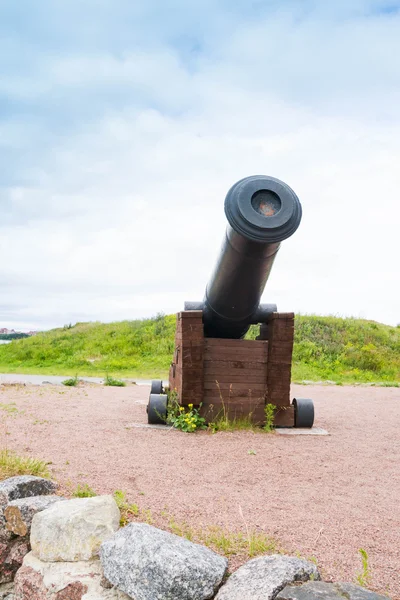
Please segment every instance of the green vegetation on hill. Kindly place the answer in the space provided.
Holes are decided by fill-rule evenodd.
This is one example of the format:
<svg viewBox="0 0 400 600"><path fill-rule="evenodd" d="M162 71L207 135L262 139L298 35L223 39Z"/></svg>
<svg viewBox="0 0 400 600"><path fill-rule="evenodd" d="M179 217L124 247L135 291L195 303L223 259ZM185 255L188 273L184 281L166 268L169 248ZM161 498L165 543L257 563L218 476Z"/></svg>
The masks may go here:
<svg viewBox="0 0 400 600"><path fill-rule="evenodd" d="M22 333L10 333L8 334L0 334L0 340L12 341L12 340L28 338L29 336L28 334Z"/></svg>
<svg viewBox="0 0 400 600"><path fill-rule="evenodd" d="M0 371L5 372L103 376L107 373L124 377L166 377L174 349L175 315L159 316L151 319L104 324L98 323L82 323L38 334L33 337L13 342L7 345L0 345ZM400 379L400 327L392 327L370 321L332 317L298 316L296 320L295 342L293 360L293 381L311 380L315 381L330 380L339 383L366 382L399 383ZM248 337L255 337L258 328L252 327Z"/></svg>

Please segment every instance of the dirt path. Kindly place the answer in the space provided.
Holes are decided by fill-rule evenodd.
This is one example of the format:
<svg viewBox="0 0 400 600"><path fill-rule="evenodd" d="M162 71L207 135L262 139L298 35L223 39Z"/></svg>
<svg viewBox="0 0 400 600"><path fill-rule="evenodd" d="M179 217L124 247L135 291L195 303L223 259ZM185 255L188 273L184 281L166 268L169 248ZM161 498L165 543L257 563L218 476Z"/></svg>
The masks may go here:
<svg viewBox="0 0 400 600"><path fill-rule="evenodd" d="M368 552L373 589L388 593L396 600L400 598L400 390L395 388L293 386L293 396L313 397L316 407L316 425L327 429L331 435L327 437L265 435L248 432L209 434L205 432L193 435L179 432L130 427L134 423L146 423L147 387L108 388L88 385L80 388L0 386L0 400L2 407L1 446L51 461L54 475L64 486L87 483L99 493L110 493L117 489L125 490L130 500L151 511L156 518L164 511L197 528L218 525L233 530L243 530L245 525L240 514L240 508L248 527L258 529L279 540L287 551L315 557L326 578L353 581L361 568L359 549L364 548ZM9 414L6 406L13 403L20 412Z"/></svg>

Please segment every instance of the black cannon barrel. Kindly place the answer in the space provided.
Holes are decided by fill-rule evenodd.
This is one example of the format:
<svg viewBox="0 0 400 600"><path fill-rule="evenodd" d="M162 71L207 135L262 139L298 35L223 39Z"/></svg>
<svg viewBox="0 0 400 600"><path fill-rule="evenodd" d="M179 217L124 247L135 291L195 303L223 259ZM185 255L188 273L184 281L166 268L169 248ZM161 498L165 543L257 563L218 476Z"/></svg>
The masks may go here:
<svg viewBox="0 0 400 600"><path fill-rule="evenodd" d="M277 310L275 305L259 305L260 300L281 242L291 236L299 226L302 214L301 205L297 196L289 186L277 179L265 176L251 176L238 181L229 191L225 200L225 213L229 224L227 228L221 251L211 278L207 286L204 300L202 304L203 312L204 332L206 337L231 338L240 338L244 336L252 323L264 321L267 314ZM196 308L188 303L185 308Z"/></svg>

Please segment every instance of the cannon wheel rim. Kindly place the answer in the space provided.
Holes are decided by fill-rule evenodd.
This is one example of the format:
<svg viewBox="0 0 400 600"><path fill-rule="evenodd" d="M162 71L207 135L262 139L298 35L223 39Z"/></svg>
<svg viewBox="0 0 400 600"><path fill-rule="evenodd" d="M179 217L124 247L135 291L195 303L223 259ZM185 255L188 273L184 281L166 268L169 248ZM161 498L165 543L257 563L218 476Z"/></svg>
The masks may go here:
<svg viewBox="0 0 400 600"><path fill-rule="evenodd" d="M163 394L163 384L162 380L152 380L151 383L151 389L150 394Z"/></svg>
<svg viewBox="0 0 400 600"><path fill-rule="evenodd" d="M298 398L293 400L294 411L295 415L295 428L312 428L314 422L314 418L315 414L313 401L310 399L302 398Z"/></svg>
<svg viewBox="0 0 400 600"><path fill-rule="evenodd" d="M149 401L147 406L148 424L166 424L167 418L167 411L168 399L167 395L163 394L150 394Z"/></svg>

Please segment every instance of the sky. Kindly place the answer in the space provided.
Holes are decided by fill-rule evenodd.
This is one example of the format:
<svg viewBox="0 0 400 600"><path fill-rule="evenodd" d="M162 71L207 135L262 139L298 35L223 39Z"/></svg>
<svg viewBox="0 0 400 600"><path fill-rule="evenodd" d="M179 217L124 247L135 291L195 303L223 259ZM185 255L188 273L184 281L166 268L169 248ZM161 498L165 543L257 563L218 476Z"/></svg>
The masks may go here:
<svg viewBox="0 0 400 600"><path fill-rule="evenodd" d="M293 237L283 242L262 300L276 303L281 311L366 318L394 325L400 322L400 0L201 0L37 0L0 0L0 328L45 329L79 321L118 321L181 311L185 300L201 300L224 236L226 221L223 208L225 194L234 182L248 175L261 174L280 178L294 188L303 206L303 221Z"/></svg>

